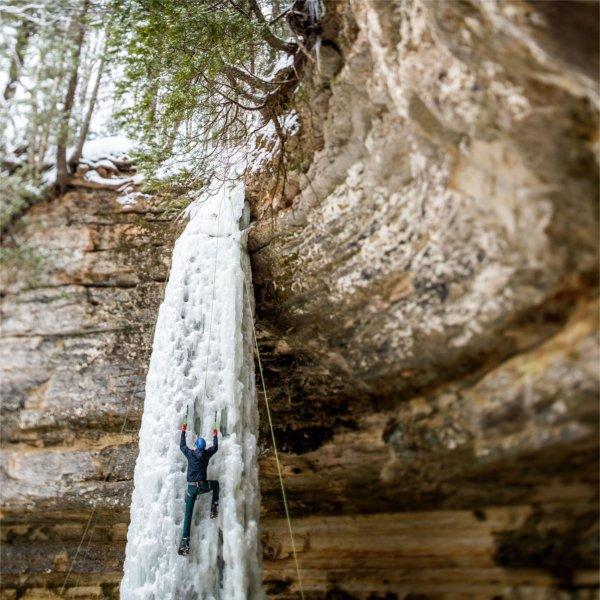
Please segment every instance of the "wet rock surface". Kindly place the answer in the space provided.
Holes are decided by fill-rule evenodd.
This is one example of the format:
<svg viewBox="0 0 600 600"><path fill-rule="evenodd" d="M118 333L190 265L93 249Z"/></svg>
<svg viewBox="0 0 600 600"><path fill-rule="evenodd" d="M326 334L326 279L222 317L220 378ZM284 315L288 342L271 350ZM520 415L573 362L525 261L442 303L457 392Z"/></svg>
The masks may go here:
<svg viewBox="0 0 600 600"><path fill-rule="evenodd" d="M137 454L137 433L142 410L145 379L155 319L169 269L171 249L178 230L154 199L144 198L124 206L115 191L74 189L62 197L31 209L17 234L27 253L14 254L3 267L1 363L2 401L2 459L1 476L3 523L3 597L53 597L43 588L60 589L71 566L74 570L67 583L79 597L117 597L131 491L132 472ZM91 514L83 546L76 551Z"/></svg>

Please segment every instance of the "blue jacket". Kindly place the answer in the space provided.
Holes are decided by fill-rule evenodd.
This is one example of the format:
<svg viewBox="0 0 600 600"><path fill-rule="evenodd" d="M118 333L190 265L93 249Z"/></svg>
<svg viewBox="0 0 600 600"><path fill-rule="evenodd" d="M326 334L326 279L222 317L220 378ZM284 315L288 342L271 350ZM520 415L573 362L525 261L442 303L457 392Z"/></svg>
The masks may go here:
<svg viewBox="0 0 600 600"><path fill-rule="evenodd" d="M180 448L188 460L187 477L187 482L206 481L207 477L207 468L209 460L218 450L218 436L213 436L213 446L201 451L191 449L187 447L185 431L181 432Z"/></svg>

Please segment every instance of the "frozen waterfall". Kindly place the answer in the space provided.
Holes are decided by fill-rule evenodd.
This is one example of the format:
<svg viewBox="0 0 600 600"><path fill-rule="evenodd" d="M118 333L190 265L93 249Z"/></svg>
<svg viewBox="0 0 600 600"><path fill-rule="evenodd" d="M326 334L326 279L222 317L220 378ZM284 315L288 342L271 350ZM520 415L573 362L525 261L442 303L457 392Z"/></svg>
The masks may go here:
<svg viewBox="0 0 600 600"><path fill-rule="evenodd" d="M224 188L198 206L174 248L170 277L157 321L149 370L136 466L121 594L122 600L242 599L262 598L258 533L259 494L256 452L258 417L255 394L249 297L244 287L244 276L250 277L243 230L246 224L243 187L238 186L230 190ZM200 435L210 441L215 421L222 433L217 454L210 461L208 477L219 480L221 489L219 519L209 520L210 494L199 496L195 507L191 535L191 554L184 558L177 554L184 512L185 476L186 459L180 451L178 427L189 409L188 446Z"/></svg>

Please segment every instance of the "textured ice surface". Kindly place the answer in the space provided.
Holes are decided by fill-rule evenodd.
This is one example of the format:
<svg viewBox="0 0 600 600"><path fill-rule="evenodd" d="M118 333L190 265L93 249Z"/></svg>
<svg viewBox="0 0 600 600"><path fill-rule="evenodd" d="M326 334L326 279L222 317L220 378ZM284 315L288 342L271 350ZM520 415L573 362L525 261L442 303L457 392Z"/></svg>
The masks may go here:
<svg viewBox="0 0 600 600"><path fill-rule="evenodd" d="M185 230L175 245L170 276L158 317L146 387L146 394L135 474L121 596L122 600L225 599L261 598L258 533L259 495L256 449L258 418L255 396L250 311L244 286L244 271L249 269L244 235L240 230L244 208L244 189L239 186L230 190L224 189L196 207ZM219 480L221 488L220 513L217 520L209 520L210 494L200 496L196 504L191 533L191 554L185 558L176 554L183 521L186 461L179 448L179 427L189 407L187 443L191 447L198 434L210 440L215 418L223 433L218 452L210 461L208 477Z"/></svg>

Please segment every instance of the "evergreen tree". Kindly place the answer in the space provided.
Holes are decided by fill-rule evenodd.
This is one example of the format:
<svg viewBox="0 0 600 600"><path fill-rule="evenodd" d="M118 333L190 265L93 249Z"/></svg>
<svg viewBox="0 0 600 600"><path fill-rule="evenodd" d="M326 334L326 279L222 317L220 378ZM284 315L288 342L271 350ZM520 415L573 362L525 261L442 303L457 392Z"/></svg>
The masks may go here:
<svg viewBox="0 0 600 600"><path fill-rule="evenodd" d="M322 0L296 0L283 12L279 0L60 0L0 0L0 229L54 182L64 191L81 155L103 87L116 85L123 109L119 116L126 132L141 142L140 166L163 181L171 175L186 188L227 172L232 162L239 160L239 149L265 126L284 139L280 121L317 37L315 12Z"/></svg>
<svg viewBox="0 0 600 600"><path fill-rule="evenodd" d="M150 174L172 174L189 186L226 171L234 153L258 130L271 121L279 131L278 116L284 111L289 94L281 94L296 87L299 67L306 61L311 40L295 37L286 20L278 17L279 2L247 0L115 0L116 25L111 47L124 66L124 74L118 89L128 105L121 115L123 124L143 140L142 164ZM287 66L284 77L274 78L274 69L278 64ZM293 6L309 6L319 2L297 0Z"/></svg>

